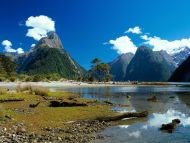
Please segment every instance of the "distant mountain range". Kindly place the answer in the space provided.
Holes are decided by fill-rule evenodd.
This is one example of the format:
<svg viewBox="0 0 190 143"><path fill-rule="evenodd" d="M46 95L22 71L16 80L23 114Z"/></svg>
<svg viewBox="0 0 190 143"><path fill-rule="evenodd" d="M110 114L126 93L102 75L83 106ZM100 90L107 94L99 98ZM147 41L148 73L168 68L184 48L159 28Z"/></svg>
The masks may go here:
<svg viewBox="0 0 190 143"><path fill-rule="evenodd" d="M185 47L183 48L181 49L183 50L179 50L181 51L174 53L176 54L174 54L170 56L174 59L173 60L176 64L178 66L188 58L190 54L190 48L189 47Z"/></svg>
<svg viewBox="0 0 190 143"><path fill-rule="evenodd" d="M169 80L169 81L174 82L190 82L190 57L188 57L175 71Z"/></svg>
<svg viewBox="0 0 190 143"><path fill-rule="evenodd" d="M126 70L128 66L128 65L133 57L135 55L131 53L125 53L127 54L123 54L118 57L118 58L111 62L109 64L111 68L110 72L113 77L113 80L116 81L123 81L126 75Z"/></svg>
<svg viewBox="0 0 190 143"><path fill-rule="evenodd" d="M174 70L175 70L175 66L171 62L169 59L170 57L167 53L163 51L157 52L153 52L150 48L143 46L142 46L138 48L135 55L128 66L126 71L126 75L125 80L136 81L167 81L171 75Z"/></svg>
<svg viewBox="0 0 190 143"><path fill-rule="evenodd" d="M135 54L131 53L127 53L120 55L114 60L112 62L108 63L111 67L110 74L112 74L114 82L115 81L167 81L168 79L171 81L190 81L190 68L188 67L190 63L190 48L186 47L182 47L176 50L174 53L169 55L166 51L152 51L152 49L145 46L140 46L137 50ZM8 72L13 72L14 67L16 67L15 63L17 63L17 73L21 73L29 75L48 75L55 74L61 77L69 79L75 79L82 76L86 73L85 69L78 64L67 52L64 48L61 41L58 36L55 32L50 32L48 36L42 39L31 49L27 52L23 54L19 55L12 53L5 53L5 55L0 55L0 74L4 74ZM12 60L8 60L7 56ZM4 63L8 63L7 65Z"/></svg>
<svg viewBox="0 0 190 143"><path fill-rule="evenodd" d="M108 64L111 66L111 71L110 71L113 76L113 80L118 81L129 81L127 80L134 81L167 81L175 70L190 54L190 48L186 47L182 48L174 53L175 54L170 55L165 51L152 51L151 48L145 47L146 46L142 46L140 47L139 47L135 54L129 53L123 54L117 57L117 58Z"/></svg>
<svg viewBox="0 0 190 143"><path fill-rule="evenodd" d="M82 75L85 71L78 63L73 60L63 47L61 40L59 38L55 32L50 32L48 36L49 37L42 38L36 46L32 48L29 52L19 57L18 58L17 63L18 61L18 72L20 73L24 73L29 75L42 74L57 74L65 78L72 79Z"/></svg>

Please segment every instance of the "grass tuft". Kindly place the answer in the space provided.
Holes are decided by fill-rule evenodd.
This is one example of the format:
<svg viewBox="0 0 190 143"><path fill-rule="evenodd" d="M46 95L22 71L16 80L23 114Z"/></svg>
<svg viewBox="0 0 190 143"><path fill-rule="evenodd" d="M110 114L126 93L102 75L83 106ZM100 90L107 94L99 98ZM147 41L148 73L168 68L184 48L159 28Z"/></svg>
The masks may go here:
<svg viewBox="0 0 190 143"><path fill-rule="evenodd" d="M0 95L2 95L7 93L7 89L3 87L0 87Z"/></svg>
<svg viewBox="0 0 190 143"><path fill-rule="evenodd" d="M48 96L49 90L46 88L39 86L25 85L23 86L19 85L16 87L16 91L19 93L20 91L21 93L24 92L28 92L32 94L43 96Z"/></svg>

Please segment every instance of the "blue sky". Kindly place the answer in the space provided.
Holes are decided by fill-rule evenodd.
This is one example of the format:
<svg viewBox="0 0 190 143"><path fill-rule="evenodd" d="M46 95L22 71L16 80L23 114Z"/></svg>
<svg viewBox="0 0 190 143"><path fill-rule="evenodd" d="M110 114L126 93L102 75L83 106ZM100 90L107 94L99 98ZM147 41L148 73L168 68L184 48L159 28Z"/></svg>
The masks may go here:
<svg viewBox="0 0 190 143"><path fill-rule="evenodd" d="M180 45L188 45L190 36L190 0L146 0L142 1L138 0L53 0L2 0L0 6L0 16L1 20L0 29L0 41L9 40L12 44L12 48L16 49L20 47L26 51L30 49L30 45L37 42L31 37L26 36L29 27L25 25L26 20L31 16L37 16L44 15L52 19L55 23L55 30L60 37L65 48L75 60L85 68L90 68L90 62L93 58L98 57L104 61L107 62L111 61L118 56L118 49L117 45L113 51L112 47L116 45L110 44L110 40L115 40L125 35L123 43L124 42L128 39L137 47L146 42L147 45L156 49L165 48L167 51L172 46L177 47ZM136 26L140 27L141 34L125 33L129 28L133 28ZM1 44L1 52L5 47ZM146 35L146 40L140 37ZM130 43L124 43L124 45L130 45ZM166 44L168 46L158 46ZM127 46L123 48L131 48Z"/></svg>

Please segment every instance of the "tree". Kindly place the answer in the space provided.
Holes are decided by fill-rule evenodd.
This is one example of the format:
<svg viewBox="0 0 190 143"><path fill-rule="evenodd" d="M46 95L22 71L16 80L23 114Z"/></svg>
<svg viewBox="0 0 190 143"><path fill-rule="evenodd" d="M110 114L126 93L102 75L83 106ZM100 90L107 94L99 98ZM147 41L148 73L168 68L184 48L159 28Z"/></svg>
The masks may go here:
<svg viewBox="0 0 190 143"><path fill-rule="evenodd" d="M97 77L95 78L98 78L98 81L103 81L104 80L105 81L106 80L106 76L109 75L110 67L108 64L102 62L101 64L101 60L97 58L96 58L90 62L94 65L92 65L91 73L92 71L91 76Z"/></svg>
<svg viewBox="0 0 190 143"><path fill-rule="evenodd" d="M0 54L0 58L1 68L0 70L3 71L5 71L8 76L12 76L12 75L16 74L16 64L13 62L12 62L10 58L4 55Z"/></svg>
<svg viewBox="0 0 190 143"><path fill-rule="evenodd" d="M101 60L98 58L96 58L91 61L92 67L96 66L101 63Z"/></svg>
<svg viewBox="0 0 190 143"><path fill-rule="evenodd" d="M108 82L112 79L112 75L108 74L107 74L105 78L105 81Z"/></svg>

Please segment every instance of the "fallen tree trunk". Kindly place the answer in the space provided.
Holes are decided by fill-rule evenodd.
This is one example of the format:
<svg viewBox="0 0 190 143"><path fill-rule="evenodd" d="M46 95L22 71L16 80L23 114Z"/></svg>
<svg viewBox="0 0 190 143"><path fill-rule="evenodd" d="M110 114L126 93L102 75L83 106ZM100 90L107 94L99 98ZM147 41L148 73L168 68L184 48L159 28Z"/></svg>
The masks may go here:
<svg viewBox="0 0 190 143"><path fill-rule="evenodd" d="M60 101L51 101L49 107L69 107L82 106L88 106L86 103L74 102Z"/></svg>
<svg viewBox="0 0 190 143"><path fill-rule="evenodd" d="M136 118L140 118L147 117L148 116L148 112L146 111L142 111L144 112L130 112L117 115L105 117L98 118L95 120L102 121L107 121L105 122L116 121L121 120L127 118L131 118L135 117Z"/></svg>
<svg viewBox="0 0 190 143"><path fill-rule="evenodd" d="M13 102L24 101L24 99L22 98L18 99L0 99L0 103L9 102Z"/></svg>

